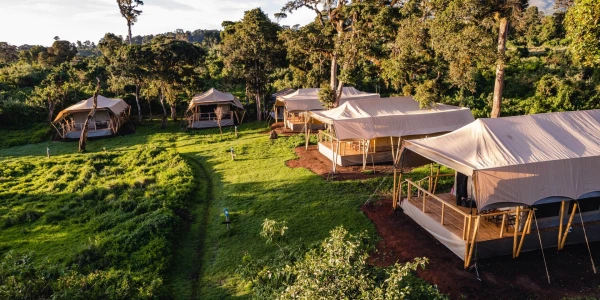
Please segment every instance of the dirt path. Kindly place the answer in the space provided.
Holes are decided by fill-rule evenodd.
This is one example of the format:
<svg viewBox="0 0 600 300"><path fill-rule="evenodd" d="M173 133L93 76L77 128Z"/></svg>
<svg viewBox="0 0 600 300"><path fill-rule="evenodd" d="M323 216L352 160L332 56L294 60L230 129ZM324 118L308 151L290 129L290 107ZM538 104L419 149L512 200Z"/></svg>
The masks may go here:
<svg viewBox="0 0 600 300"><path fill-rule="evenodd" d="M190 200L189 217L186 221L186 226L180 235L174 249L171 268L167 284L169 286L174 299L196 299L198 290L199 279L201 275L202 267L202 256L204 252L206 230L208 223L211 202L213 198L213 185L211 178L202 164L197 157L192 154L182 154L182 156L193 170L195 187Z"/></svg>
<svg viewBox="0 0 600 300"><path fill-rule="evenodd" d="M418 273L420 277L437 286L442 292L450 294L452 299L459 299L463 297L470 299L559 299L586 296L596 298L600 297L600 274L593 274L586 245L568 245L564 250L546 249L545 253L552 283L548 284L540 251L523 252L517 260L507 256L477 261L480 280L478 280L475 270L464 271L461 260L411 219L400 211L394 212L391 207L391 200L385 200L363 206L362 210L375 224L378 233L382 238L377 245L377 252L371 256L371 262L376 265L387 266L399 262L406 262L418 257L428 257L429 265ZM600 257L600 242L590 243L594 258Z"/></svg>

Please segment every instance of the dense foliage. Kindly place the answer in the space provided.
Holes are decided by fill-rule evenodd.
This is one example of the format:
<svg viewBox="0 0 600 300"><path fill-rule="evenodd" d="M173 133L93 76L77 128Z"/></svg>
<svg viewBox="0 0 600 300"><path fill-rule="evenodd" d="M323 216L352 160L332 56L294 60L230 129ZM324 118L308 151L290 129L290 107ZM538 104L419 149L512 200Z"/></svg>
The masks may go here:
<svg viewBox="0 0 600 300"><path fill-rule="evenodd" d="M329 237L312 249L305 252L302 248L279 245L278 254L271 262L256 261L246 254L241 271L254 285L254 298L259 299L448 299L445 295L441 294L436 288L416 276L414 272L420 267L425 267L428 259L420 258L405 264L398 263L390 267L384 268L373 267L368 262L369 243L364 234L353 235L341 226L332 230ZM266 219L263 224L261 235L271 242L274 236L283 237L287 228L284 223Z"/></svg>
<svg viewBox="0 0 600 300"><path fill-rule="evenodd" d="M304 26L281 26L270 20L261 9L249 10L240 21L223 21L223 31L197 30L192 32L179 29L174 32L147 36L132 36L128 46L120 36L108 34L96 44L89 41L72 43L56 38L50 47L25 45L15 46L0 41L0 124L9 125L50 120L57 110L92 95L95 77L99 77L103 83L101 94L122 98L134 106L132 114L140 118L158 112L167 115L166 106L170 107L172 120L181 115L186 101L195 94L213 87L229 91L243 99L252 116L259 116L270 107L264 103L270 93L283 88L318 87L329 85L333 93L335 107L341 86L352 85L362 90L389 95L412 95L426 107L437 101L470 106L478 117L488 117L492 112L492 101L497 110L501 102L501 115L593 108L600 107L595 95L599 89L598 58L600 29L598 4L593 0L562 1L553 15L545 14L525 1L493 1L485 3L473 0L397 1L293 0L286 3L275 17L280 19L302 7L314 10L316 20ZM142 1L118 1L129 27L140 17ZM497 49L499 33L508 28L506 48ZM499 92L503 101L497 102Z"/></svg>
<svg viewBox="0 0 600 300"><path fill-rule="evenodd" d="M174 238L186 216L186 202L192 190L192 174L188 165L172 150L150 145L123 151L106 151L83 155L54 156L48 159L27 157L5 159L0 166L0 222L3 233L0 237L0 245L6 253L0 264L0 299L78 299L89 298L134 299L159 297L162 293L163 278L171 261Z"/></svg>

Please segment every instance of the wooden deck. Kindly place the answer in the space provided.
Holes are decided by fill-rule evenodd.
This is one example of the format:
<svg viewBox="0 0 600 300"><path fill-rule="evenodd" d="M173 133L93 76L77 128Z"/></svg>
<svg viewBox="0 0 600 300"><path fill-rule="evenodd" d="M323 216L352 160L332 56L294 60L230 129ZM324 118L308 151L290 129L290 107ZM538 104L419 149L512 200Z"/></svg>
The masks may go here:
<svg viewBox="0 0 600 300"><path fill-rule="evenodd" d="M514 226L505 226L502 236L500 236L501 228L500 224L496 224L490 220L482 218L480 222L479 229L477 236L477 241L485 241L498 239L502 238L513 237L514 233ZM466 223L464 216L452 209L444 209L444 221L443 226L458 237L463 239L463 228L468 225L468 220ZM437 222L441 222L442 211L441 204L436 200L428 196L426 197L425 214ZM457 206L456 203L455 196L451 194L440 194L435 195L445 201L445 205L452 206L467 214L470 214L470 209L465 207ZM423 203L423 198L414 196L408 201L414 206L418 208L422 211ZM472 216L478 216L477 208L472 208Z"/></svg>

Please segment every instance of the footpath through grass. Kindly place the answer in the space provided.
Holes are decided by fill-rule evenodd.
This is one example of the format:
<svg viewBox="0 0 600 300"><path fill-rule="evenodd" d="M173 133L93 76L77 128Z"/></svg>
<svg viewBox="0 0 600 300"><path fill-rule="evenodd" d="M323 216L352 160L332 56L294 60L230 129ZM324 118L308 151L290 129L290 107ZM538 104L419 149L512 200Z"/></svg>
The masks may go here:
<svg viewBox="0 0 600 300"><path fill-rule="evenodd" d="M0 149L0 162L26 166L27 162L59 168L65 173L46 175L41 172L19 177L20 192L11 196L12 200L0 202L0 208L6 215L17 214L21 211L38 211L40 215L32 217L15 217L20 222L0 232L0 250L4 255L9 251L21 253L36 251L36 257L50 257L55 261L66 262L96 239L99 228L88 226L86 220L102 219L115 227L131 221L124 215L109 217L105 212L87 209L89 203L110 202L113 197L125 201L125 208L115 208L135 211L142 201L147 201L154 197L152 193L161 192L179 201L181 208L172 208L184 222L183 230L172 229L167 239L172 251L148 258L165 262L166 268L155 268L157 278L164 280L161 292L155 295L169 295L177 299L219 299L250 296L252 286L242 279L238 270L246 253L256 259L268 258L278 249L273 244L267 245L259 235L264 218L287 222L286 244L310 246L326 238L331 230L341 225L352 233L365 232L375 238L374 226L359 209L383 179L361 181L329 182L307 170L287 168L284 161L296 158L293 149L304 141L301 136L283 137L269 141L265 124L252 123L240 126L237 138L229 127L220 136L218 129L182 132L175 123L165 130L161 130L157 123L145 123L133 135L90 141L88 145L89 154L76 154L77 143L49 142ZM125 193L95 192L89 201L84 201L85 187L71 188L75 196L67 200L59 200L71 179L89 176L88 172L97 173L84 181L95 186L111 186L106 181L98 180L103 169L126 178ZM131 156L146 143L161 150L156 155L173 150L181 155L187 169L177 169L170 165L147 165ZM114 160L126 165L128 160L136 161L135 169L119 171L120 165L111 163L102 169L95 168L95 157L115 156ZM128 256L148 249L122 249L116 246L114 255ZM186 176L193 176L189 190L177 192ZM229 210L232 223L229 231L223 223L225 207ZM165 182L161 174L166 172L181 175ZM115 245L120 239L106 237L105 241ZM139 192L139 198L129 196L129 189ZM51 160L45 159L46 147L50 148ZM232 160L230 153L232 146L237 158ZM20 201L21 196L31 198L29 202ZM13 184L3 178L0 185ZM46 216L60 213L54 220ZM389 179L382 189L389 188ZM28 238L37 242L24 242Z"/></svg>

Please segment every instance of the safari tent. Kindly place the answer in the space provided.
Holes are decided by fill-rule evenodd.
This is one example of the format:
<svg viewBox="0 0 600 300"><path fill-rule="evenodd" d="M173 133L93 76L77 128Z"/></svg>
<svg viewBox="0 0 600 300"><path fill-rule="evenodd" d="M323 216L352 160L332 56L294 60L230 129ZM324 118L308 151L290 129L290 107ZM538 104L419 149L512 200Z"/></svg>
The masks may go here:
<svg viewBox="0 0 600 300"><path fill-rule="evenodd" d="M474 119L470 110L466 108L442 104L438 104L429 109L421 109L418 102L411 97L394 97L392 98L375 98L360 100L348 100L337 108L327 111L314 111L309 113L309 119L317 120L328 125L328 130L318 132L318 148L320 153L332 160L334 171L336 165L345 166L362 164L364 168L369 163L392 162L397 155L402 140L438 135L455 130L473 121Z"/></svg>
<svg viewBox="0 0 600 300"><path fill-rule="evenodd" d="M307 122L306 116L309 111L319 111L327 109L321 103L318 96L319 88L309 88L307 89L299 89L294 92L283 95L277 97L274 108L276 117L279 111L283 109L284 125L284 129L289 129L293 132L300 132L307 128L314 130L325 129L325 125L316 120L312 122ZM350 99L362 99L379 98L379 94L368 93L359 91L353 87L343 87L340 100L340 104Z"/></svg>
<svg viewBox="0 0 600 300"><path fill-rule="evenodd" d="M193 97L185 114L186 119L188 124L188 128L192 128L196 129L218 127L218 119L221 118L221 126L233 126L237 120L238 125L242 122L245 112L244 108L241 102L231 94L222 92L212 88L202 94L198 94Z"/></svg>
<svg viewBox="0 0 600 300"><path fill-rule="evenodd" d="M394 207L399 204L404 212L465 261L465 268L475 256L481 258L509 254L518 257L520 252L548 247L563 248L566 244L600 240L600 176L600 110L591 110L488 119L480 119L453 132L438 137L403 141L403 148L399 163L400 169L436 163L455 170L455 174L432 174L422 180L400 179L394 197ZM439 176L453 176L455 180L453 192L436 194ZM407 188L407 195L401 196L402 187Z"/></svg>
<svg viewBox="0 0 600 300"><path fill-rule="evenodd" d="M101 137L114 135L118 132L121 126L129 119L130 107L126 102L121 99L111 99L98 95L97 100L97 108L94 116L88 124L88 137ZM82 129L87 118L93 106L93 97L83 100L63 110L57 115L52 124L61 138L66 139L76 139L80 138Z"/></svg>

